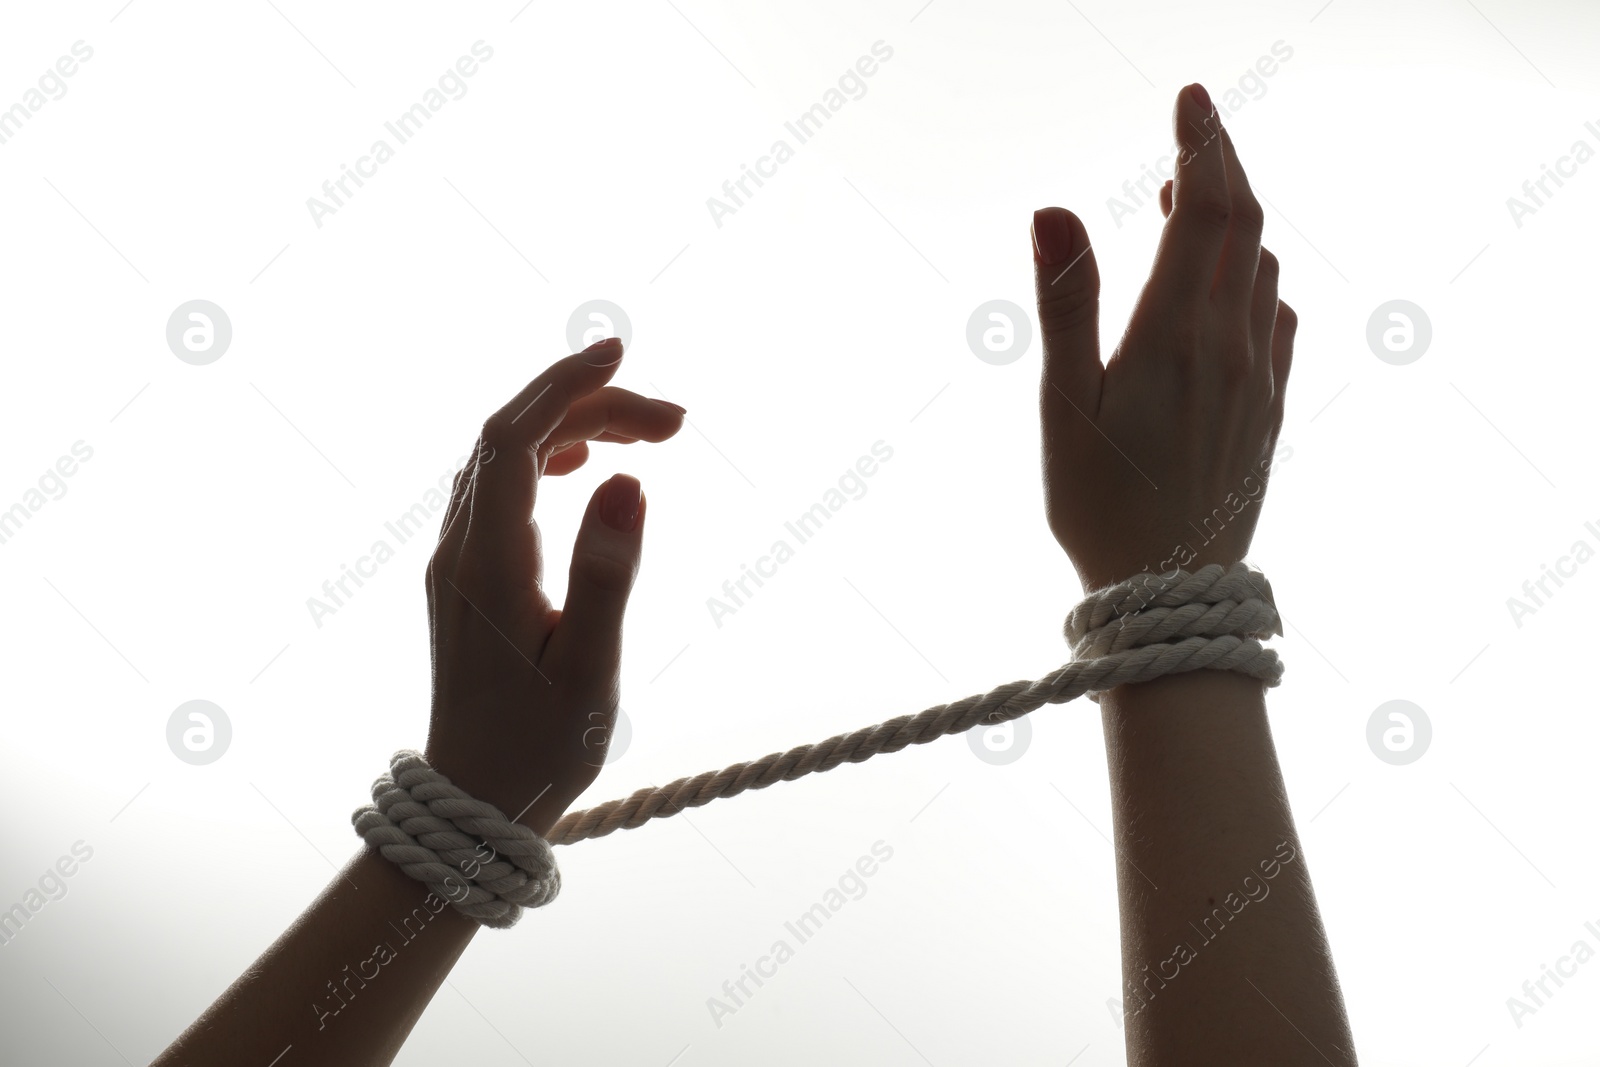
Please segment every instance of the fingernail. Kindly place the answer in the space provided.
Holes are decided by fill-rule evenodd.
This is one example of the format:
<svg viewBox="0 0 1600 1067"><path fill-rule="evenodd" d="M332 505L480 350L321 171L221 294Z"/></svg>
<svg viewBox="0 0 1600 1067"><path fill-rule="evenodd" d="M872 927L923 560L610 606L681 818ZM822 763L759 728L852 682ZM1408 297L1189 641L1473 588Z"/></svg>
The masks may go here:
<svg viewBox="0 0 1600 1067"><path fill-rule="evenodd" d="M1212 103L1206 90L1203 85L1196 83L1190 87L1190 94L1195 103L1201 107L1208 115L1213 109Z"/></svg>
<svg viewBox="0 0 1600 1067"><path fill-rule="evenodd" d="M1043 264L1048 265L1064 262L1072 253L1073 239L1072 230L1065 211L1059 208L1043 208L1034 212L1032 229L1036 255Z"/></svg>
<svg viewBox="0 0 1600 1067"><path fill-rule="evenodd" d="M686 408L672 402L657 398L652 398L655 403L675 410L681 414L686 414Z"/></svg>
<svg viewBox="0 0 1600 1067"><path fill-rule="evenodd" d="M613 337L603 339L592 344L583 350L581 354L587 357L585 361L591 365L608 365L621 357L622 344L620 339Z"/></svg>
<svg viewBox="0 0 1600 1067"><path fill-rule="evenodd" d="M636 523L640 504L641 484L637 479L625 474L617 474L607 483L601 502L600 515L603 522L614 530L625 533L632 532Z"/></svg>

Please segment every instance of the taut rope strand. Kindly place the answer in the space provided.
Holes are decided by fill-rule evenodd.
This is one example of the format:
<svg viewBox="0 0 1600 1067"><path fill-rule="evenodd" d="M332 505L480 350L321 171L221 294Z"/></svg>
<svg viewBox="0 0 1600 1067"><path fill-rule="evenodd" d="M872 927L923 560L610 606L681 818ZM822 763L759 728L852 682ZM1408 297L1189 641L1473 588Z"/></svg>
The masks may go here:
<svg viewBox="0 0 1600 1067"><path fill-rule="evenodd" d="M1192 574L1179 570L1167 575L1144 573L1090 594L1069 614L1064 628L1074 659L1040 680L1010 682L993 690L783 752L654 787L565 816L549 833L550 844L565 845L639 826L709 802L930 741L983 724L997 724L1020 717L1048 703L1064 703L1081 696L1185 671L1207 669L1239 671L1276 686L1284 668L1276 652L1262 646L1260 640L1283 633L1266 577L1242 562L1228 569L1213 563Z"/></svg>

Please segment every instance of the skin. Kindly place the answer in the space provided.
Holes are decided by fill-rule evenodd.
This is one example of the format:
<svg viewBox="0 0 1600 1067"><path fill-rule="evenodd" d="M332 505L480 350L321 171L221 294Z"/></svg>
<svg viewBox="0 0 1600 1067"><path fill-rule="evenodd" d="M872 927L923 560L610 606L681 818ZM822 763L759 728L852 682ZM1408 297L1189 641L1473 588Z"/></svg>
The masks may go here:
<svg viewBox="0 0 1600 1067"><path fill-rule="evenodd" d="M426 577L433 669L433 701L426 754L433 766L466 790L544 836L599 773L619 705L622 619L639 563L645 503L637 479L618 474L595 491L576 539L565 608L555 609L543 592L541 535L531 516L541 478L574 471L588 458L588 441L664 441L682 428L683 408L606 385L621 363L622 345L613 338L552 365L485 422L471 463L458 475ZM154 1062L157 1066L233 1063L299 1065L380 1065L389 1063L479 927L374 851L363 846L302 915Z"/></svg>
<svg viewBox="0 0 1600 1067"><path fill-rule="evenodd" d="M1277 444L1297 317L1278 297L1279 261L1260 245L1263 216L1230 138L1200 86L1179 93L1173 127L1182 150L1175 179L1161 193L1166 222L1153 265L1120 344L1102 365L1098 334L1098 271L1082 220L1061 208L1041 209L1034 222L1036 276L1045 354L1041 391L1045 496L1050 527L1087 588L1099 588L1139 572L1241 561L1250 546L1265 486L1249 491ZM1129 1065L1354 1064L1353 1040L1267 722L1264 683L1240 674L1203 669L1111 690L1100 699L1112 790L1123 955L1125 1034ZM1203 524L1230 496L1245 505L1207 540Z"/></svg>
<svg viewBox="0 0 1600 1067"><path fill-rule="evenodd" d="M1098 272L1082 221L1059 207L1035 214L1035 256L1045 357L1041 394L1046 501L1050 527L1089 589L1169 564L1175 546L1199 539L1194 528L1259 473L1277 441L1295 327L1294 313L1277 298L1278 261L1259 246L1263 218L1231 143L1206 101L1183 92L1173 120L1185 153L1161 201L1168 221L1145 289L1116 352L1102 365L1098 339ZM1262 682L1226 672L1198 671L1105 692L1101 704L1113 793L1129 1064L1355 1063L1340 993L1272 745ZM634 478L616 475L592 497L573 552L567 604L557 610L543 594L541 537L532 517L540 479L578 469L592 441L663 441L681 429L683 409L608 386L623 350L610 340L554 364L484 423L473 462L457 477L438 545L425 571L434 675L428 759L467 791L544 835L598 775L618 709L622 620L639 562L645 501ZM388 1064L478 928L374 851L362 848L305 912L155 1063L159 1064ZM1252 499L1178 566L1234 562L1249 549L1261 493ZM1190 957L1172 962L1178 944L1191 944Z"/></svg>

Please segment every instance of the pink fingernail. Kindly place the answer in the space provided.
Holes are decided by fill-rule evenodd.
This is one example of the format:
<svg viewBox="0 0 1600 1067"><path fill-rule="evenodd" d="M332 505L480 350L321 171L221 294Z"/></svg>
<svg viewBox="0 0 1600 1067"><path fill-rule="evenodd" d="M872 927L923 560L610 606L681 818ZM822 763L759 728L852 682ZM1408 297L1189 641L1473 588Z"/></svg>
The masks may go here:
<svg viewBox="0 0 1600 1067"><path fill-rule="evenodd" d="M621 358L622 343L619 338L612 337L595 342L583 350L581 354L586 357L585 361L591 365L608 365L615 362Z"/></svg>
<svg viewBox="0 0 1600 1067"><path fill-rule="evenodd" d="M626 533L632 532L637 521L641 495L641 484L637 479L625 474L617 474L607 484L601 499L600 516L605 524L615 530Z"/></svg>
<svg viewBox="0 0 1600 1067"><path fill-rule="evenodd" d="M1073 233L1065 211L1059 208L1041 208L1034 213L1032 228L1036 253L1041 263L1048 265L1056 264L1066 261L1073 251Z"/></svg>

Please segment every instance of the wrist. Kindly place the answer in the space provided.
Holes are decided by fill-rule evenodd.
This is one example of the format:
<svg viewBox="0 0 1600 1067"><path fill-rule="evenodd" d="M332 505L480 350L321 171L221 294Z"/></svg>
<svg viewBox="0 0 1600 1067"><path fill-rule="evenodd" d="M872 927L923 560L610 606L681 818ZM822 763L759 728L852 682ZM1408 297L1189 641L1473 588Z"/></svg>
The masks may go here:
<svg viewBox="0 0 1600 1067"><path fill-rule="evenodd" d="M1101 699L1102 713L1131 713L1150 712L1177 707L1185 712L1197 705L1235 709L1257 706L1264 708L1267 683L1261 679L1238 671L1203 668L1164 676L1150 681L1120 685L1104 692Z"/></svg>
<svg viewBox="0 0 1600 1067"><path fill-rule="evenodd" d="M423 753L429 765L475 799L494 805L510 820L527 827L545 838L577 797L568 790L555 784L556 777L525 765L508 774L485 766L481 760L465 758L431 746Z"/></svg>
<svg viewBox="0 0 1600 1067"><path fill-rule="evenodd" d="M425 907L430 918L429 926L448 931L447 938L462 945L470 941L480 925L450 906L450 898L439 894L426 884L405 874L397 864L385 858L376 847L363 843L361 851L346 869L355 879L347 884L342 879L331 884L332 891L341 892L345 884L376 891L377 897L362 896L362 903L375 914L386 916L413 916L416 908Z"/></svg>
<svg viewBox="0 0 1600 1067"><path fill-rule="evenodd" d="M1193 574L1209 564L1219 564L1226 570L1245 559L1246 551L1239 549L1227 548L1217 544L1207 544L1198 549L1189 544L1179 544L1154 553L1127 553L1126 558L1089 561L1070 558L1085 593L1105 588L1143 573L1170 575L1179 569Z"/></svg>

